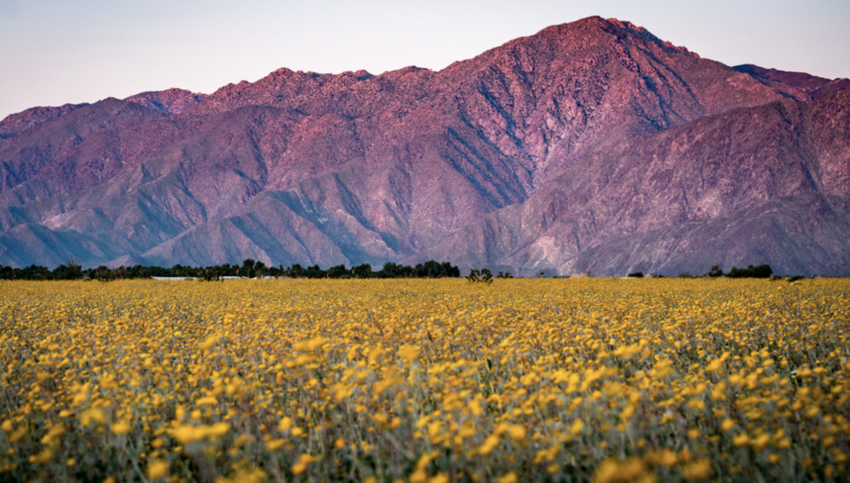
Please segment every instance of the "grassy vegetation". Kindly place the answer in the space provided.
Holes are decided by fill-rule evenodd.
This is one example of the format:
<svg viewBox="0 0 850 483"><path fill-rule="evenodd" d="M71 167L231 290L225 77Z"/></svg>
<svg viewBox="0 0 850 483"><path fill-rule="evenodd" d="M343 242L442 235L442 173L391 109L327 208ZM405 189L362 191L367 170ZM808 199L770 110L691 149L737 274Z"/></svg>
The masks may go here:
<svg viewBox="0 0 850 483"><path fill-rule="evenodd" d="M373 482L524 481L760 481L841 480L849 471L850 281L822 278L777 284L765 280L583 279L496 280L489 284L472 284L462 280L279 280L202 282L0 282L0 479L14 481L369 481Z"/></svg>

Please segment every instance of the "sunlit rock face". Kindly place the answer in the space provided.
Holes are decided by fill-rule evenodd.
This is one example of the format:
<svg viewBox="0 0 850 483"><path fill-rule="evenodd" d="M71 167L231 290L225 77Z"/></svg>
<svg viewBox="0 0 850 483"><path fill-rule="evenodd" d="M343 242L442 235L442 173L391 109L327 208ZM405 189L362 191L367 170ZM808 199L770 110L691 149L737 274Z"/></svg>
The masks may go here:
<svg viewBox="0 0 850 483"><path fill-rule="evenodd" d="M523 203L501 209L468 226L432 248L412 256L409 261L432 258L445 259L467 266L488 265L512 267L516 272L527 275L545 273L566 275L587 272L599 275L622 275L638 271L670 275L686 272L703 274L716 264L727 270L734 266L769 263L777 273L850 275L850 168L850 89L837 90L811 102L787 99L751 108L737 109L644 137L625 140L580 158Z"/></svg>

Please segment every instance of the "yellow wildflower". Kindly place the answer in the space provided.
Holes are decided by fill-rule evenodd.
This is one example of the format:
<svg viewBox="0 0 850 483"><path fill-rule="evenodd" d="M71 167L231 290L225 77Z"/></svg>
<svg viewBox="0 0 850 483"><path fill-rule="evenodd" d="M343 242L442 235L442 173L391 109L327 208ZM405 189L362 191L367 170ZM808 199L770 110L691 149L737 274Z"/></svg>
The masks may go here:
<svg viewBox="0 0 850 483"><path fill-rule="evenodd" d="M583 421L581 419L577 419L569 426L569 433L573 436L579 436L582 432L584 425Z"/></svg>
<svg viewBox="0 0 850 483"><path fill-rule="evenodd" d="M111 425L111 430L114 434L121 435L129 433L133 427L125 421L120 421Z"/></svg>
<svg viewBox="0 0 850 483"><path fill-rule="evenodd" d="M147 466L146 475L148 479L155 480L167 476L169 471L169 465L166 461L160 460L154 460L149 462Z"/></svg>
<svg viewBox="0 0 850 483"><path fill-rule="evenodd" d="M525 427L521 425L511 425L509 429L509 435L511 439L518 442L526 440L527 434Z"/></svg>
<svg viewBox="0 0 850 483"><path fill-rule="evenodd" d="M600 464L593 476L594 483L621 483L628 482L637 478L646 471L643 462L636 458L630 458L625 461L619 461L615 459L607 459Z"/></svg>
<svg viewBox="0 0 850 483"><path fill-rule="evenodd" d="M515 472L512 471L507 473L500 477L497 477L496 480L497 483L517 483L518 479L518 478Z"/></svg>
<svg viewBox="0 0 850 483"><path fill-rule="evenodd" d="M305 453L300 455L298 462L292 466L292 470L293 474L297 475L301 474L305 472L309 464L318 461L317 457Z"/></svg>
<svg viewBox="0 0 850 483"><path fill-rule="evenodd" d="M693 481L696 480L703 480L707 479L712 475L713 471L712 465L708 459L697 459L687 464L682 467L682 473L685 479Z"/></svg>

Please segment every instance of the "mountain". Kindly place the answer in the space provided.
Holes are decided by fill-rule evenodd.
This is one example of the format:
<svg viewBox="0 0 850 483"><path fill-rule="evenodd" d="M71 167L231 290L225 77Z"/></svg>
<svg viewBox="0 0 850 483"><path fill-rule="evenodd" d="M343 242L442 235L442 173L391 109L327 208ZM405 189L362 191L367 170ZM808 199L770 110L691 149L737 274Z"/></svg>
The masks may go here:
<svg viewBox="0 0 850 483"><path fill-rule="evenodd" d="M142 93L126 98L125 101L136 103L153 110L168 114L180 114L189 110L202 102L207 96L201 93L194 93L182 89L172 88L162 91L154 91Z"/></svg>
<svg viewBox="0 0 850 483"><path fill-rule="evenodd" d="M769 69L750 64L746 64L733 67L737 71L749 74L773 87L781 89L787 87L797 90L814 99L822 96L834 90L846 88L850 87L850 79L844 78L832 79L828 79L811 75L806 73L781 71L774 69Z"/></svg>
<svg viewBox="0 0 850 483"><path fill-rule="evenodd" d="M8 116L0 122L0 140L15 136L45 121L61 116L89 104L64 104L66 105L55 107L36 107L14 114Z"/></svg>
<svg viewBox="0 0 850 483"><path fill-rule="evenodd" d="M329 75L281 69L254 83L229 84L207 97L180 90L145 93L123 100L108 99L13 129L0 142L0 263L57 265L73 257L85 265L135 263L202 265L239 262L249 257L271 264L333 265L400 261L440 246L499 210L522 206L595 152L727 112L781 100L805 102L812 97L799 88L758 78L672 45L627 22L592 17L517 39L437 72L413 67L376 75L363 71Z"/></svg>
<svg viewBox="0 0 850 483"><path fill-rule="evenodd" d="M850 276L850 154L850 88L832 92L811 103L788 99L756 107L737 109L648 136L622 141L581 158L525 202L501 209L466 227L434 247L411 257L408 263L431 258L449 260L462 266L503 266L528 276L537 273L572 274L588 271L600 275L623 275L638 271L674 275L686 271L703 274L715 263L727 270L734 266L768 263L780 274L828 274Z"/></svg>

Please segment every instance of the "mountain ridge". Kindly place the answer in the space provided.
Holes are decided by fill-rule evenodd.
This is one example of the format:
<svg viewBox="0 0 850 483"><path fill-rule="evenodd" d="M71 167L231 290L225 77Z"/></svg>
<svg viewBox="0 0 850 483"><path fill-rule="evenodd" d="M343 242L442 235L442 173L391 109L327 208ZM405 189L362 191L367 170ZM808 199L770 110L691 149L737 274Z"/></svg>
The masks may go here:
<svg viewBox="0 0 850 483"><path fill-rule="evenodd" d="M436 71L411 67L376 75L361 71L330 75L280 69L257 81L226 85L208 96L178 89L144 93L123 100L109 99L34 121L0 141L0 259L0 263L57 265L70 255L55 239L76 240L75 257L87 265L129 262L206 265L255 258L267 264L355 264L405 260L433 247L494 212L524 203L580 159L624 140L636 139L734 109L786 99L811 100L801 88L759 78L679 48L628 22L593 17L548 28Z"/></svg>
<svg viewBox="0 0 850 483"><path fill-rule="evenodd" d="M850 234L850 130L850 89L837 90L813 102L785 100L751 108L743 108L708 117L643 138L630 139L588 155L524 203L499 210L444 240L441 244L407 259L407 264L435 256L463 266L509 266L525 276L544 272L566 275L590 271L602 275L624 275L632 270L670 275L685 271L704 274L713 263L724 266L768 263L782 273L850 275L850 249L845 242ZM759 218L771 219L765 226ZM681 232L674 236L664 230Z"/></svg>
<svg viewBox="0 0 850 483"><path fill-rule="evenodd" d="M781 71L776 69L769 69L751 64L746 64L733 67L735 70L749 74L755 78L766 82L772 85L783 85L798 89L813 99L823 96L834 90L846 88L850 87L850 79L844 78L830 79L814 76L806 73Z"/></svg>

